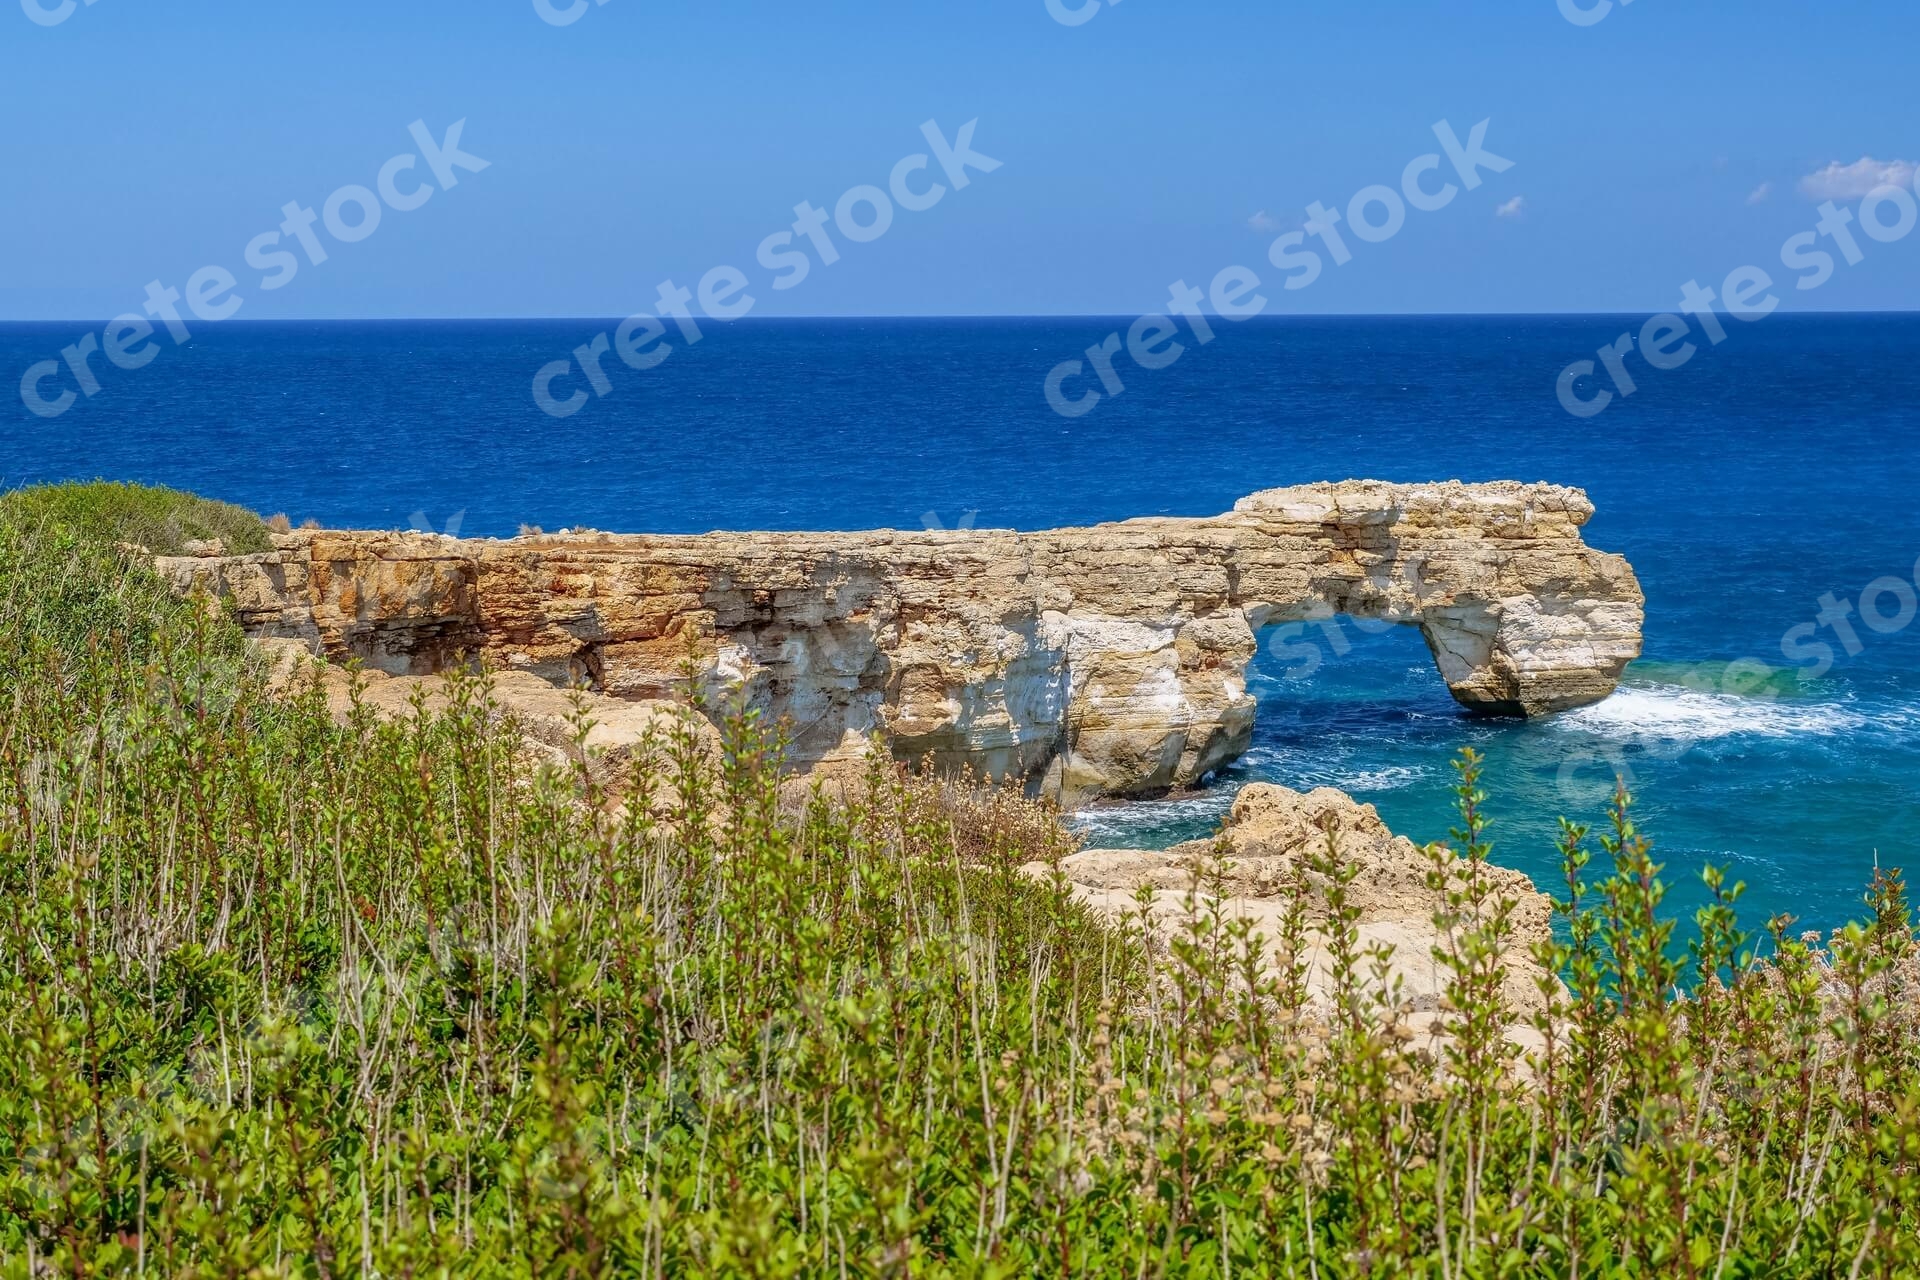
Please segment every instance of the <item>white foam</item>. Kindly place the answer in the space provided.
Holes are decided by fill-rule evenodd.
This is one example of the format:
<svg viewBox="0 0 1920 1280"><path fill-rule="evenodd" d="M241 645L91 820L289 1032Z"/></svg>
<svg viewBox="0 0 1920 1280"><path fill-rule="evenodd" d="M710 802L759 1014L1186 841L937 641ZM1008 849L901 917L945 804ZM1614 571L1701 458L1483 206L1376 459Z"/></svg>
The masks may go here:
<svg viewBox="0 0 1920 1280"><path fill-rule="evenodd" d="M1557 716L1555 726L1614 738L1707 741L1741 735L1781 738L1806 735L1829 736L1856 729L1868 723L1865 717L1838 704L1751 697L1665 685L1624 687L1602 702Z"/></svg>
<svg viewBox="0 0 1920 1280"><path fill-rule="evenodd" d="M1391 766L1383 768L1338 775L1332 785L1348 792L1357 793L1391 791L1406 785L1423 776L1422 770L1406 766Z"/></svg>
<svg viewBox="0 0 1920 1280"><path fill-rule="evenodd" d="M1071 828L1085 837L1090 845L1097 845L1102 838L1127 837L1142 830L1177 825L1200 824L1210 829L1217 826L1230 812L1237 790L1225 787L1174 800L1135 801L1083 810L1068 816Z"/></svg>
<svg viewBox="0 0 1920 1280"><path fill-rule="evenodd" d="M1223 785L1174 800L1135 801L1083 810L1069 816L1069 825L1094 846L1104 839L1128 839L1144 830L1161 830L1169 827L1214 828L1227 817L1242 787ZM1278 777L1301 791L1327 785L1355 794L1391 791L1419 779L1425 771L1410 766L1389 766L1372 770L1345 770L1323 767L1273 767L1285 764L1301 765L1300 761L1287 761L1281 753L1259 748L1243 758L1241 764L1260 764L1263 777Z"/></svg>

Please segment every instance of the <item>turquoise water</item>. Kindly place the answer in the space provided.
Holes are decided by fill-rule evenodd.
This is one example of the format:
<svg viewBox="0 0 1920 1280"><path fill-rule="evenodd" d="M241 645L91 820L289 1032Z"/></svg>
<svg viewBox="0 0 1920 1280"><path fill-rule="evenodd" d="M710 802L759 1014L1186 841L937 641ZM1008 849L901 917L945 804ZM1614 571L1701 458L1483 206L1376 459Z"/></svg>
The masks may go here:
<svg viewBox="0 0 1920 1280"><path fill-rule="evenodd" d="M1375 806L1393 829L1419 841L1446 838L1454 822L1452 757L1468 745L1485 757L1497 861L1526 870L1544 888L1558 888L1557 818L1563 815L1603 830L1616 775L1627 778L1640 824L1653 836L1678 908L1699 904L1698 873L1711 862L1748 885L1743 914L1755 930L1776 912L1791 912L1812 928L1848 919L1875 864L1920 866L1906 842L1916 815L1914 780L1920 773L1920 725L1909 694L1840 676L1779 695L1725 693L1716 664L1637 663L1616 695L1605 703L1539 722L1520 724L1463 719L1436 675L1416 632L1352 637L1348 655L1335 656L1310 680L1286 677L1269 655L1256 664L1255 689L1263 704L1252 751L1203 792L1176 800L1097 809L1079 819L1090 844L1157 848L1210 833L1225 815L1240 784L1269 780L1301 789L1334 785Z"/></svg>
<svg viewBox="0 0 1920 1280"><path fill-rule="evenodd" d="M521 523L680 532L717 528L1042 527L1155 514L1216 514L1252 490L1324 479L1542 479L1586 487L1599 507L1588 540L1632 559L1649 595L1646 659L1603 705L1529 725L1470 720L1451 702L1415 631L1312 630L1265 649L1253 673L1262 708L1253 751L1199 796L1084 815L1091 840L1147 846L1207 832L1246 780L1342 786L1375 805L1395 828L1421 841L1446 833L1450 757L1465 744L1486 753L1499 859L1552 884L1554 816L1599 818L1614 769L1626 768L1682 907L1697 901L1698 868L1717 861L1748 883L1747 923L1786 911L1819 928L1853 915L1875 862L1920 867L1908 846L1920 814L1920 624L1873 631L1855 622L1855 652L1819 620L1824 595L1853 606L1880 579L1882 616L1897 621L1896 580L1912 588L1920 541L1920 319L1779 315L1752 326L1585 422L1560 410L1554 377L1640 317L1254 320L1159 373L1129 370L1126 392L1071 422L1050 412L1040 390L1047 371L1113 331L1113 319L765 322L722 327L646 375L617 370L611 394L561 422L537 410L528 391L534 371L606 328L605 321L222 326L51 421L0 409L0 483L98 475L161 482L330 524L509 534ZM0 325L0 365L18 372L75 339L84 326ZM1816 642L1833 647L1833 669L1803 681ZM1783 670L1761 687L1740 659ZM1308 673L1297 646L1311 642L1319 661Z"/></svg>

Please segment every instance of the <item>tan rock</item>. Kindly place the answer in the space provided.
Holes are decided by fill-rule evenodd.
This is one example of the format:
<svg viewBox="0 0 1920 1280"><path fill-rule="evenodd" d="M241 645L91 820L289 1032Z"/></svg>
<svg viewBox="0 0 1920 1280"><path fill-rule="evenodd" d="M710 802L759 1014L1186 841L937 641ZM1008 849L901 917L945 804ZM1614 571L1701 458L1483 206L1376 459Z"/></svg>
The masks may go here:
<svg viewBox="0 0 1920 1280"><path fill-rule="evenodd" d="M580 761L578 734L582 716L588 726L583 747L596 777L614 791L625 789L636 754L650 746L661 762L679 733L692 731L709 760L719 761L719 734L708 721L675 704L662 701L634 702L591 692L562 689L528 672L501 672L487 678L487 693L497 713L511 718L522 729L527 746L539 760L570 770ZM255 642L269 657L272 684L289 689L317 677L334 718L345 720L354 705L356 675L339 666L312 660L303 642L268 639ZM394 676L374 669L358 672L359 703L383 719L401 719L414 715L416 704L435 714L446 710L453 698L451 683L444 676ZM655 797L670 803L666 777L659 777Z"/></svg>
<svg viewBox="0 0 1920 1280"><path fill-rule="evenodd" d="M1427 881L1433 863L1426 852L1388 829L1374 808L1328 787L1304 794L1279 786L1255 783L1241 790L1221 837L1230 860L1221 898L1228 917L1253 921L1273 954L1298 871L1305 879L1309 909L1309 987L1313 1000L1324 1007L1333 985L1324 931L1326 880L1308 865L1325 849L1325 823L1333 828L1342 860L1360 868L1347 893L1358 912L1359 947L1388 946L1393 952L1392 974L1416 1013L1438 1012L1449 974L1433 954L1448 941L1434 921L1442 902ZM1062 867L1076 898L1114 920L1137 917L1136 892L1144 885L1154 890L1149 911L1154 930L1166 935L1180 927L1201 861L1217 847L1203 840L1167 851L1087 850L1064 860ZM1544 973L1532 956L1533 946L1551 935L1552 904L1523 873L1488 865L1484 870L1491 896L1513 901L1513 941L1502 958L1508 972L1503 992L1517 1022L1545 1008L1539 982ZM1451 862L1456 878L1465 865L1456 858Z"/></svg>
<svg viewBox="0 0 1920 1280"><path fill-rule="evenodd" d="M1553 485L1346 483L1260 492L1218 518L1146 520L1027 534L988 530L657 537L578 533L464 541L429 534L302 531L275 536L276 550L256 556L161 558L158 567L184 591L198 583L229 599L252 635L299 638L316 651L398 675L430 675L476 655L494 666L635 701L685 696L687 669L718 706L733 696L793 725L793 763L802 770L845 765L881 730L901 757L1029 780L1070 804L1089 797L1149 795L1196 783L1250 745L1255 705L1244 678L1263 628L1341 614L1418 626L1456 698L1491 714L1538 715L1599 700L1639 651L1644 598L1625 560L1587 548L1579 532L1594 510L1582 492Z"/></svg>

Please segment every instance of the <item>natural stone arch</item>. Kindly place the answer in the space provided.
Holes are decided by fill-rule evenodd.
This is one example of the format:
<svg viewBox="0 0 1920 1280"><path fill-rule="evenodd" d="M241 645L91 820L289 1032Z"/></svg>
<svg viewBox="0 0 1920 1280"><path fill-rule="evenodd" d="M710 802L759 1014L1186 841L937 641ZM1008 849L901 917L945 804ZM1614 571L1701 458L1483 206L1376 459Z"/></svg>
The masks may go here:
<svg viewBox="0 0 1920 1280"><path fill-rule="evenodd" d="M1474 712L1533 717L1597 701L1612 692L1626 664L1639 655L1644 598L1625 560L1587 548L1578 532L1594 512L1584 493L1556 486L1511 484L1402 486L1361 482L1270 491L1242 500L1231 515L1208 521L1138 521L1086 532L1105 535L1110 576L1129 558L1137 563L1132 578L1149 583L1125 629L1108 625L1105 598L1060 615L1075 637L1069 738L1053 765L1047 783L1068 799L1100 794L1135 794L1188 786L1246 751L1255 709L1244 678L1262 629L1322 612L1418 627L1452 696ZM1165 627L1162 646L1150 653L1124 639L1141 628L1143 612ZM1055 580L1073 582L1077 575L1054 568ZM1193 554L1168 559L1173 547Z"/></svg>
<svg viewBox="0 0 1920 1280"><path fill-rule="evenodd" d="M161 561L183 589L198 581L233 599L244 624L257 635L294 635L333 657L358 656L395 673L428 674L475 652L496 666L531 671L561 683L587 678L609 695L642 700L684 693L683 666L691 656L699 680L795 724L795 766L834 769L858 758L873 731L887 734L899 755L1031 781L1066 800L1156 793L1193 784L1247 749L1256 709L1245 680L1260 628L1319 609L1418 626L1455 698L1485 714L1535 716L1605 698L1639 650L1644 598L1625 560L1586 547L1579 532L1594 510L1581 491L1546 484L1410 485L1352 482L1255 493L1219 518L1146 520L1024 534L996 530L648 537L583 533L465 542L429 535L305 532L279 536L276 551L259 556Z"/></svg>

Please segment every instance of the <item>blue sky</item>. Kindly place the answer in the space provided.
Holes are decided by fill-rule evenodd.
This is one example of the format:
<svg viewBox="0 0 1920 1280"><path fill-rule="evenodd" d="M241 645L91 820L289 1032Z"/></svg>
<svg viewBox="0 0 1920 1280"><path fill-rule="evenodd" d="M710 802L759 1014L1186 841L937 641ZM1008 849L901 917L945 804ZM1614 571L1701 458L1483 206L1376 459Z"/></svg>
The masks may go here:
<svg viewBox="0 0 1920 1280"><path fill-rule="evenodd" d="M712 267L736 265L750 278L760 314L1131 314L1166 307L1167 285L1244 263L1274 283L1266 247L1316 200L1338 208L1369 183L1396 185L1408 160L1437 148L1430 126L1491 120L1486 146L1516 164L1436 213L1412 212L1403 231L1296 294L1270 289L1275 313L1626 311L1670 310L1688 278L1714 283L1746 262L1777 268L1781 243L1819 216L1798 184L1829 164L1920 159L1920 100L1913 83L1920 15L1907 0L1635 0L1585 28L1563 19L1554 0L1122 1L1075 28L1054 21L1042 0L669 3L607 0L564 28L542 21L530 0L96 0L49 27L0 0L2 319L94 319L138 309L149 279L179 287L202 266L232 269L246 318L616 316L652 307L664 278L692 287ZM317 208L342 184L368 185L421 119L438 135L464 117L463 148L492 163L412 212L387 212L377 232L267 293L242 253L291 200ZM804 200L829 209L854 184L886 185L897 160L928 149L918 127L931 118L951 134L977 117L976 149L1003 163L923 213L900 211L887 234L776 294L754 254ZM1907 309L1920 294L1918 234L1788 301L1796 309Z"/></svg>

